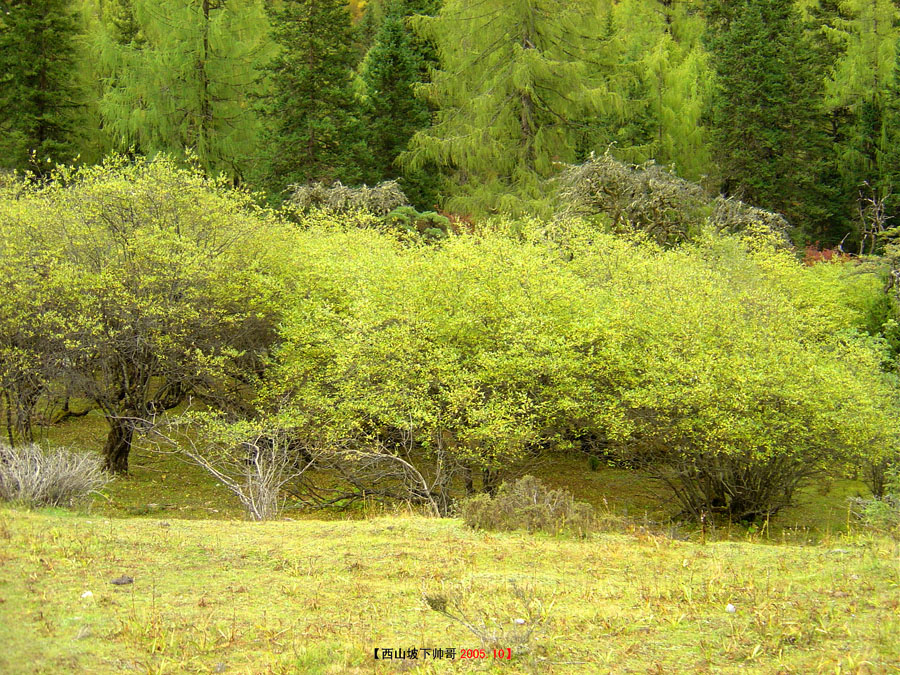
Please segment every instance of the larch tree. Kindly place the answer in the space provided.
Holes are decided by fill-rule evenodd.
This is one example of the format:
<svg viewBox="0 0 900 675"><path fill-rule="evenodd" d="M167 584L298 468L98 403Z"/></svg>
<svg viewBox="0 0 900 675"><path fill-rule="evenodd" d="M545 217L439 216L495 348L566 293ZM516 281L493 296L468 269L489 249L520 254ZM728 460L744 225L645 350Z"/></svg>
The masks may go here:
<svg viewBox="0 0 900 675"><path fill-rule="evenodd" d="M441 65L423 91L436 110L432 126L415 134L402 160L412 170L432 163L452 175L453 186L448 208L460 211L521 211L526 204L534 205L546 197L544 180L553 175L561 164L575 160L577 145L595 115L623 112L623 98L610 88L606 72L596 64L602 63L606 47L601 26L607 10L603 2L570 3L559 0L482 0L473 3L462 0L447 0L436 18L420 18L414 23L422 36L435 41Z"/></svg>
<svg viewBox="0 0 900 675"><path fill-rule="evenodd" d="M365 171L368 161L357 101L352 86L352 74L360 55L354 43L354 31L347 3L342 0L285 0L281 9L272 13L273 36L280 50L267 67L269 86L263 109L268 121L268 182L271 189L278 191L292 184L340 180L346 183L357 183L366 178Z"/></svg>
<svg viewBox="0 0 900 675"><path fill-rule="evenodd" d="M112 147L122 150L134 148L145 154L164 152L178 156L193 154L206 171L225 173L238 183L258 156L259 123L251 102L259 87L262 65L271 56L267 19L260 0L123 0L115 9L101 48L107 87L100 105L105 129L112 139Z"/></svg>
<svg viewBox="0 0 900 675"><path fill-rule="evenodd" d="M900 8L891 0L845 0L839 4L839 14L834 24L825 29L828 37L842 48L831 75L826 81L826 105L835 120L840 121L840 128L835 130L837 158L843 180L843 191L849 203L851 219L858 214L862 203L872 200L879 202L889 201L893 193L898 190L896 163L898 159L897 141L891 109L895 107L894 73L898 35L897 24L900 19Z"/></svg>
<svg viewBox="0 0 900 675"><path fill-rule="evenodd" d="M690 180L698 180L709 172L711 159L707 133L702 119L712 91L712 77L708 55L701 41L705 24L695 2L675 2L671 0L624 0L615 5L613 11L614 24L621 36L622 43L620 68L630 72L633 92L629 98L628 125L619 126L635 131L632 137L610 136L610 142L615 142L617 154L630 161L639 162L652 159L661 164L674 166L678 174ZM611 126L613 133L622 133Z"/></svg>
<svg viewBox="0 0 900 675"><path fill-rule="evenodd" d="M76 119L81 97L76 85L76 42L78 38L78 22L69 0L0 0L0 166L11 169L29 169L43 171L56 162L71 163L79 152L76 138Z"/></svg>
<svg viewBox="0 0 900 675"><path fill-rule="evenodd" d="M825 211L818 179L825 165L826 145L824 116L822 112L823 75L815 48L804 29L799 12L789 0L744 0L738 3L713 0L707 6L709 41L716 82L710 113L715 158L720 176L720 187L726 194L737 195L756 205L783 213L794 224L815 235L817 226L831 215Z"/></svg>

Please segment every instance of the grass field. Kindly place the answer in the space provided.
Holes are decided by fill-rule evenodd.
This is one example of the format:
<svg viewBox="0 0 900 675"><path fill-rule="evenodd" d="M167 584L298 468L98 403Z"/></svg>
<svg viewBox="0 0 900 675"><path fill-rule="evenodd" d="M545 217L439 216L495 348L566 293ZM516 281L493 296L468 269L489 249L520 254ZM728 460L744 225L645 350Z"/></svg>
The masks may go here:
<svg viewBox="0 0 900 675"><path fill-rule="evenodd" d="M0 673L383 673L400 672L571 673L900 673L900 547L896 540L862 531L847 516L847 496L864 490L860 484L842 479L806 492L797 506L767 528L752 531L738 525L705 534L667 522L672 509L658 500L660 490L631 472L605 468L590 472L584 459L572 456L542 470L548 483L565 486L600 509L609 529L584 540L540 534L475 532L456 519L429 519L401 509L392 515L377 507L312 515L288 512L289 521L248 523L236 503L201 471L139 448L134 453L131 477L110 484L89 508L77 511L0 508ZM88 419L53 430L54 442L85 446L95 442L103 427ZM456 659L374 660L374 649L456 649ZM462 650L485 650L486 658L458 658ZM109 583L124 574L134 578L132 585ZM494 658L494 649L503 649L512 659Z"/></svg>
<svg viewBox="0 0 900 675"><path fill-rule="evenodd" d="M397 517L352 521L250 522L137 518L113 519L60 512L28 512L6 508L0 514L0 673L112 672L357 673L415 671L420 672L790 672L865 673L900 672L900 554L894 541L862 535L838 535L816 546L770 545L759 542L692 543L646 533L594 535L585 541L540 535L479 533L466 529L458 520ZM374 661L374 648L512 649L513 661L488 659ZM425 595L476 627L476 632L428 607ZM117 587L109 581L126 573L135 583Z"/></svg>

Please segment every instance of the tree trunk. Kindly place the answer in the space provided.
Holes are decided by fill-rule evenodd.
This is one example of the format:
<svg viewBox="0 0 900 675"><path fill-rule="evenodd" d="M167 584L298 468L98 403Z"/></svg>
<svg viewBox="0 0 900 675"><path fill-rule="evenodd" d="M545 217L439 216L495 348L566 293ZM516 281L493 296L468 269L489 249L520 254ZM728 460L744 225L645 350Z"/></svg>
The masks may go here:
<svg viewBox="0 0 900 675"><path fill-rule="evenodd" d="M475 490L473 472L471 467L465 466L463 469L463 474L464 482L465 486L466 496L471 496L475 494Z"/></svg>
<svg viewBox="0 0 900 675"><path fill-rule="evenodd" d="M486 493L492 497L496 496L500 483L500 479L499 470L493 469L483 469L482 474L482 488L484 493Z"/></svg>
<svg viewBox="0 0 900 675"><path fill-rule="evenodd" d="M12 405L11 398L8 391L3 392L6 403L5 408L7 434L10 448L14 447L15 443L13 433L13 428Z"/></svg>
<svg viewBox="0 0 900 675"><path fill-rule="evenodd" d="M108 471L118 474L128 474L128 461L133 435L133 427L130 421L112 417L107 417L110 428L103 452L105 467Z"/></svg>

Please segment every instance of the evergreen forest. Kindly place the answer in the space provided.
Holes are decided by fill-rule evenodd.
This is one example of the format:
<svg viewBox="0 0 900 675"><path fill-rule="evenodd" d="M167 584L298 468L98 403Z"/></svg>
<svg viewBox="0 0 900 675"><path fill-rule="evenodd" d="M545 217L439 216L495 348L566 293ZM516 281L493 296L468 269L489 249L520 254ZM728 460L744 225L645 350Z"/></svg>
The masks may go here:
<svg viewBox="0 0 900 675"><path fill-rule="evenodd" d="M397 180L414 207L474 217L492 214L551 213L553 186L547 183L567 166L604 153L636 165L651 161L706 189L786 216L795 244L868 252L872 235L888 227L900 209L897 146L900 94L897 71L898 4L892 0L587 0L575 3L558 1L352 0L4 0L0 8L0 170L45 174L57 164L90 166L111 153L150 157L163 153L266 195L274 205L284 200L290 185L314 183L361 185Z"/></svg>

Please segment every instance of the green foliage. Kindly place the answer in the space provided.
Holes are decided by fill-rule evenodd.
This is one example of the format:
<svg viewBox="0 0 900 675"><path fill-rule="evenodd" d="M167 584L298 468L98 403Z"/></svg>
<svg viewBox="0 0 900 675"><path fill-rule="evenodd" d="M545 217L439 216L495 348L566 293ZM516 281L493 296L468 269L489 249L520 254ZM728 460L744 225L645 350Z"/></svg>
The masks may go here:
<svg viewBox="0 0 900 675"><path fill-rule="evenodd" d="M99 73L106 84L99 105L104 131L113 150L121 152L132 150L150 156L158 152L183 157L186 151L209 174L226 173L235 183L242 180L258 156L259 124L251 104L259 89L261 67L273 54L263 4L258 0L134 0L111 6L109 21L101 23L94 39Z"/></svg>
<svg viewBox="0 0 900 675"><path fill-rule="evenodd" d="M544 198L542 180L556 172L558 162L572 162L584 130L581 123L599 113L620 113L623 106L621 93L610 88L605 75L592 66L606 47L599 23L605 14L602 2L571 3L554 0L503 2L491 0L474 4L460 0L447 0L436 18L419 18L414 24L423 36L435 42L441 65L423 91L437 112L431 128L416 133L402 161L413 170L431 163L453 176L456 186L448 207L456 212L524 210L524 203Z"/></svg>
<svg viewBox="0 0 900 675"><path fill-rule="evenodd" d="M269 121L267 132L268 153L267 184L276 192L292 184L340 181L355 185L366 179L366 167L370 162L351 82L351 73L358 59L347 3L343 0L286 0L279 9L270 9L274 39L280 50L267 67L270 89L263 102L263 114Z"/></svg>
<svg viewBox="0 0 900 675"><path fill-rule="evenodd" d="M471 528L488 530L509 530L524 529L529 532L542 531L557 533L566 531L585 536L597 526L592 507L588 504L576 502L567 490L550 490L537 479L531 476L526 476L512 483L504 483L495 497L483 494L464 500L460 506L462 520Z"/></svg>
<svg viewBox="0 0 900 675"><path fill-rule="evenodd" d="M416 206L431 206L437 199L438 177L435 172L421 169L403 171L396 161L414 133L428 126L430 119L429 105L415 95L415 87L429 80L429 70L438 64L434 45L415 36L407 21L412 14L437 12L433 1L394 0L388 4L387 10L374 37L374 43L360 66L360 78L364 88L366 124L366 142L371 152L372 170L379 180L398 179Z"/></svg>
<svg viewBox="0 0 900 675"><path fill-rule="evenodd" d="M0 216L6 224L0 236L0 259L11 274L5 282L12 293L2 299L4 369L15 372L16 356L27 357L33 353L53 367L54 380L101 409L111 427L104 454L109 468L125 472L132 434L139 422L175 406L194 393L221 407L240 402L237 385L261 371L263 357L273 342L287 276L279 262L281 249L289 248L288 231L271 216L255 206L253 198L195 172L179 169L168 159L130 164L113 158L102 166L61 172L46 183L25 188L18 198L0 199ZM44 322L38 333L33 332L36 319ZM22 333L31 341L21 343Z"/></svg>
<svg viewBox="0 0 900 675"><path fill-rule="evenodd" d="M900 180L896 166L898 160L896 123L900 117L900 92L897 87L896 62L897 25L900 17L896 3L886 0L844 0L834 19L823 27L824 37L840 50L832 70L826 81L826 106L833 121L836 157L846 201L847 220L856 221L859 215L859 204L870 189L876 198L890 200L888 216L895 217L898 212L896 200L891 198Z"/></svg>
<svg viewBox="0 0 900 675"><path fill-rule="evenodd" d="M75 15L70 0L8 0L0 5L0 120L0 167L24 170L50 171L57 162L69 163L75 161L78 150L76 123L82 95L75 84L76 43L79 38Z"/></svg>
<svg viewBox="0 0 900 675"><path fill-rule="evenodd" d="M844 293L843 284L832 278L830 285L820 285L821 270L801 267L788 252L766 244L744 253L734 239L714 240L658 255L646 250L647 260L626 274L635 274L627 284L629 306L642 308L639 320L621 317L640 352L634 356L641 361L621 402L633 427L622 456L642 464L671 487L685 510L694 515L723 512L735 520L771 515L789 504L796 488L816 473L891 453L899 431L895 421L896 391L881 370L884 354L881 346L854 332L865 321L865 313L834 301ZM871 293L880 293L876 279L865 279ZM581 264L597 270L600 260L590 258Z"/></svg>
<svg viewBox="0 0 900 675"><path fill-rule="evenodd" d="M390 228L398 230L404 234L428 243L435 243L448 237L450 232L450 222L447 217L434 212L419 212L409 205L395 209L385 216L385 224Z"/></svg>
<svg viewBox="0 0 900 675"><path fill-rule="evenodd" d="M484 488L490 490L494 473L528 457L531 447L565 447L584 433L605 439L613 457L643 466L671 486L689 513L726 511L735 519L774 513L788 504L797 488L818 472L882 458L891 453L899 434L895 388L881 370L888 355L882 340L862 334L882 285L878 273L849 265L802 266L773 234L707 235L675 248L601 234L589 222L499 223L479 234L449 237L441 247L406 247L376 231L336 228L320 222L307 228L296 251L306 292L283 325L284 341L266 398L295 410L300 435L349 455L389 457L418 471L416 480L442 513L463 483L472 486L472 471L485 471Z"/></svg>
<svg viewBox="0 0 900 675"><path fill-rule="evenodd" d="M574 414L603 418L606 408L603 392L591 393L591 382L582 378L587 326L603 320L591 317L588 306L573 314L570 298L584 296L569 285L576 282L538 245L523 246L501 235L451 237L440 247L402 247L395 239L372 231L306 231L297 255L310 289L284 325L285 344L272 380L275 400L291 399L308 433L326 434L332 446L402 456L437 486L428 490L449 496L453 479L473 470L494 471L523 456L528 443L558 434ZM579 317L588 325L576 325Z"/></svg>
<svg viewBox="0 0 900 675"><path fill-rule="evenodd" d="M611 45L593 66L608 79L616 92L627 99L624 120L613 115L602 116L596 123L588 122L585 150L601 151L607 147L618 157L637 164L652 160L662 165L672 166L678 174L693 181L699 180L712 169L708 133L703 117L711 95L712 75L708 55L701 42L705 22L695 3L664 0L624 0L612 4L605 29Z"/></svg>
<svg viewBox="0 0 900 675"><path fill-rule="evenodd" d="M757 206L782 213L795 225L804 225L811 233L828 215L819 179L824 169L825 125L822 113L823 73L795 6L782 0L745 0L737 3L717 0L708 6L708 36L716 78L716 91L711 107L714 151L723 190Z"/></svg>

